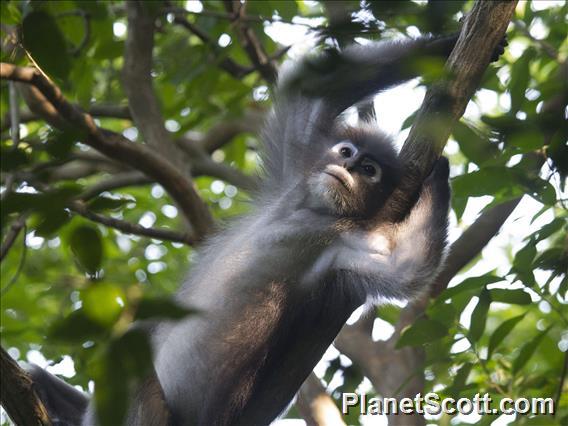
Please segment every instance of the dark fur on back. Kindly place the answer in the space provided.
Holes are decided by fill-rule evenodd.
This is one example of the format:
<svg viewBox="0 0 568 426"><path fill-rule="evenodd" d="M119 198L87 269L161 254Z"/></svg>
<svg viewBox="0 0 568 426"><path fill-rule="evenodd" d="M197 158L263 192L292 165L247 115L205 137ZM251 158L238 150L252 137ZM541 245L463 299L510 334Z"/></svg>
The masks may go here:
<svg viewBox="0 0 568 426"><path fill-rule="evenodd" d="M54 426L72 426L79 425L88 404L88 400L87 396L62 380L35 365L28 369L34 383L34 388L46 409Z"/></svg>

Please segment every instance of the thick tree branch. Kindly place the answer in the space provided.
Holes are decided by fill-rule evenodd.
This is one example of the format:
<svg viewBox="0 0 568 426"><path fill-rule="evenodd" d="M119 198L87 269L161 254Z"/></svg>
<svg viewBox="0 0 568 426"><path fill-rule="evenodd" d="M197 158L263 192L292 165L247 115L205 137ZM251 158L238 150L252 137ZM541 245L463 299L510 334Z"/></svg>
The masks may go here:
<svg viewBox="0 0 568 426"><path fill-rule="evenodd" d="M405 168L402 181L389 201L394 213L389 219L398 221L405 215L411 205L424 179L428 176L436 160L442 152L454 124L462 115L471 97L477 89L485 70L498 43L502 40L515 8L517 1L499 2L476 1L471 11L466 17L463 27L455 47L447 61L446 68L450 77L431 86L428 90L409 135L400 152L400 156Z"/></svg>
<svg viewBox="0 0 568 426"><path fill-rule="evenodd" d="M258 187L258 182L255 178L248 176L236 169L225 164L216 162L196 144L184 138L176 140L178 145L188 156L195 176L206 175L216 177L243 189L250 190L254 189Z"/></svg>
<svg viewBox="0 0 568 426"><path fill-rule="evenodd" d="M13 422L18 425L43 426L47 426L51 425L51 421L43 404L37 395L33 387L33 383L29 375L23 370L19 366L1 346L0 349L0 400L1 404Z"/></svg>
<svg viewBox="0 0 568 426"><path fill-rule="evenodd" d="M314 373L311 373L303 384L297 396L296 407L306 422L308 426L338 426L345 425L340 412L330 396Z"/></svg>
<svg viewBox="0 0 568 426"><path fill-rule="evenodd" d="M152 79L152 73L154 34L156 15L150 12L152 8L142 2L130 1L126 3L128 22L128 29L124 55L124 66L122 72L122 81L128 100L129 106L133 119L145 142L162 155L180 170L184 171L188 167L184 164L183 159L164 126L164 122L153 86Z"/></svg>
<svg viewBox="0 0 568 426"><path fill-rule="evenodd" d="M118 160L134 168L142 171L164 186L191 222L195 229L196 239L200 240L213 226L213 219L208 209L199 196L190 181L184 176L169 162L144 145L136 144L119 135L104 129L98 128L91 116L81 111L67 101L57 87L36 69L32 67L18 67L12 64L0 63L0 78L14 80L31 84L38 88L68 123L85 134L85 143L111 158Z"/></svg>
<svg viewBox="0 0 568 426"><path fill-rule="evenodd" d="M214 125L205 133L190 131L185 134L183 138L189 143L195 144L207 153L211 153L229 143L233 138L242 133L249 133L258 134L264 121L264 111L256 109L246 110L242 117L220 121ZM184 144L187 142L181 142Z"/></svg>
<svg viewBox="0 0 568 426"><path fill-rule="evenodd" d="M401 151L401 157L405 165L406 172L401 185L393 196L392 205L400 208L393 219L397 220L405 214L423 180L429 173L436 159L440 154L455 122L461 117L470 98L475 91L485 69L489 63L493 51L503 36L517 2L485 2L477 1L467 18L457 44L447 63L451 79L432 86L428 91L410 134ZM351 351L350 355L363 369L377 391L387 396L406 383L397 396L412 396L423 389L423 374L411 375L416 367L421 365L424 355L421 348L394 349L403 325L413 322L423 311L429 299L427 295L405 309L392 337L386 342L380 342L363 345L364 335L359 339L350 337L348 328L342 332L336 341L340 350ZM502 207L474 227L471 232L479 232L482 224L488 233L483 236L479 235L475 252L479 252L499 228L514 207L511 203ZM463 250L461 241L450 249L451 256L448 261L448 272L457 270L471 259ZM403 419L408 424L424 425L424 419L418 416ZM388 420L396 425L400 419L394 417ZM369 341L370 336L364 333ZM473 257L472 251L467 253Z"/></svg>
<svg viewBox="0 0 568 426"><path fill-rule="evenodd" d="M112 118L130 120L131 118L128 106L124 106L108 104L93 104L86 110L93 118ZM42 120L45 118L45 113L39 114L30 111L21 111L19 119L20 124L28 123L33 121ZM4 131L11 127L11 120L8 112L1 120L0 131ZM20 85L20 92L24 86L28 88L31 86L24 85Z"/></svg>
<svg viewBox="0 0 568 426"><path fill-rule="evenodd" d="M444 268L440 273L431 289L430 296L434 297L438 296L447 286L450 280L465 266L479 254L482 250L498 232L501 227L522 199L520 197L495 206L482 214L450 247Z"/></svg>

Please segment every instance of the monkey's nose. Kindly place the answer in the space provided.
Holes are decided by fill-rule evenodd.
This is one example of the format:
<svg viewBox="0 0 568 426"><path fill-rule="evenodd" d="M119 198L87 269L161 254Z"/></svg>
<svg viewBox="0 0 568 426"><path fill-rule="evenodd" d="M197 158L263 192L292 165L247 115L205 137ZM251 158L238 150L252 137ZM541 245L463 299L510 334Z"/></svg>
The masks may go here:
<svg viewBox="0 0 568 426"><path fill-rule="evenodd" d="M353 158L350 158L343 162L343 168L344 168L348 171L354 170L353 169L355 165L355 162Z"/></svg>

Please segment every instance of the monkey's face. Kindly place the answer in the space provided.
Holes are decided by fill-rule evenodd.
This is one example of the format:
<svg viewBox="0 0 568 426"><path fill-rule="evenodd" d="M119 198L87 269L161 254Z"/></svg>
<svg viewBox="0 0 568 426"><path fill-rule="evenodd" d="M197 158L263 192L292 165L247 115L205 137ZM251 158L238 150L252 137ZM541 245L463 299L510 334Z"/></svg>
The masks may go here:
<svg viewBox="0 0 568 426"><path fill-rule="evenodd" d="M308 180L309 191L311 204L319 208L323 208L336 215L344 217L366 217L375 212L383 201L382 193L383 169L377 160L363 147L346 140L334 145L313 170Z"/></svg>

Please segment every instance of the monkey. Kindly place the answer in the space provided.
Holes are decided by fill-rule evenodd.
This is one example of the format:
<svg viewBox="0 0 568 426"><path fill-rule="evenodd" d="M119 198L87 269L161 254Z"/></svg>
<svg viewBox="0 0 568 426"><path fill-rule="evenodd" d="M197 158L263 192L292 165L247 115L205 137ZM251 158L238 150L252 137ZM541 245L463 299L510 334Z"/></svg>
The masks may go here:
<svg viewBox="0 0 568 426"><path fill-rule="evenodd" d="M388 200L400 180L402 168L391 139L370 124L352 127L342 123L341 114L348 108L377 93L418 76L415 58L429 55L445 59L453 49L457 35L445 37L430 37L349 46L343 50L328 50L282 66L273 106L263 132L263 183L253 198L252 211L209 239L199 251L198 261L175 297L176 302L200 312L178 321L153 324L151 330L155 374L133 399L126 424L132 425L266 425L281 414L355 309L387 299L409 300L428 288L444 260L450 196L448 160L441 156L424 182L413 207L400 222L384 221ZM85 400L77 395L77 408L68 415L59 400L67 399L57 386L47 387L52 377L32 370L40 395L57 424L76 424L77 410L83 410L82 425L97 424L92 404L85 410Z"/></svg>

